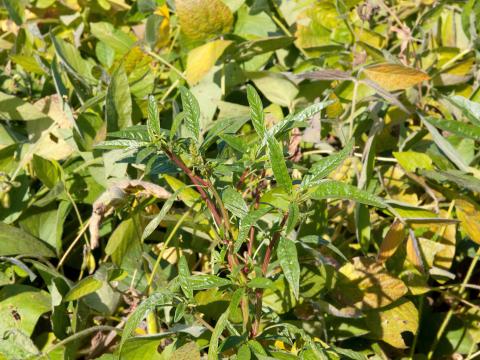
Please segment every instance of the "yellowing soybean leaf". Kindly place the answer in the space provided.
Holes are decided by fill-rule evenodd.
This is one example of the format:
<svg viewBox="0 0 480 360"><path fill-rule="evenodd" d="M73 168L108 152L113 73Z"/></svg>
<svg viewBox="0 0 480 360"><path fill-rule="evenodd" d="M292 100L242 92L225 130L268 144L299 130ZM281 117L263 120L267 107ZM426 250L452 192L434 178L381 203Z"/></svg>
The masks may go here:
<svg viewBox="0 0 480 360"><path fill-rule="evenodd" d="M188 187L181 181L173 177L168 175L164 175L165 179L171 188L175 191L180 190L178 189L184 188L179 192L179 197L186 205L190 207L194 205L200 198L200 194L190 187ZM194 209L197 211L200 209L200 204L197 204Z"/></svg>
<svg viewBox="0 0 480 360"><path fill-rule="evenodd" d="M396 348L402 349L407 347L404 341L404 337L402 335L406 332L416 333L418 328L419 316L418 311L413 303L408 300L404 299L392 306L379 312L371 312L367 313L366 322L371 331L370 335L374 338L385 342Z"/></svg>
<svg viewBox="0 0 480 360"><path fill-rule="evenodd" d="M384 262L393 255L401 243L405 240L406 236L405 228L404 224L397 219L391 226L384 239L380 247L378 258L379 261Z"/></svg>
<svg viewBox="0 0 480 360"><path fill-rule="evenodd" d="M480 213L478 209L471 203L464 200L456 200L455 205L456 209L457 217L461 222L461 228L467 233L470 238L478 244L480 244L480 223L479 219L480 217Z"/></svg>
<svg viewBox="0 0 480 360"><path fill-rule="evenodd" d="M373 66L365 69L364 72L367 77L380 85L380 86L389 91L402 90L420 83L423 81L430 79L428 75L422 71L404 66L395 64L389 64L387 63Z"/></svg>
<svg viewBox="0 0 480 360"><path fill-rule="evenodd" d="M175 350L172 355L172 359L183 360L200 360L201 356L200 357L200 352L196 343L194 342L189 342Z"/></svg>
<svg viewBox="0 0 480 360"><path fill-rule="evenodd" d="M186 70L186 78L189 84L193 85L197 83L208 73L215 63L223 53L224 51L232 42L228 40L216 40L200 46L190 51L188 54Z"/></svg>
<svg viewBox="0 0 480 360"><path fill-rule="evenodd" d="M220 0L176 0L175 5L181 29L186 36L193 39L204 39L214 35L222 34L229 31L233 23L233 15L230 9Z"/></svg>
<svg viewBox="0 0 480 360"><path fill-rule="evenodd" d="M413 172L417 169L425 169L429 170L433 169L432 163L432 159L426 154L413 151L407 151L405 152L393 152L394 156L402 167L404 169L409 172Z"/></svg>
<svg viewBox="0 0 480 360"><path fill-rule="evenodd" d="M387 273L386 269L378 262L371 259L358 257L353 259L353 263L348 263L341 267L339 271L340 276L334 291L339 301L347 305L354 306L359 309L375 309L384 307L399 299L406 294L407 288L404 283L400 280Z"/></svg>

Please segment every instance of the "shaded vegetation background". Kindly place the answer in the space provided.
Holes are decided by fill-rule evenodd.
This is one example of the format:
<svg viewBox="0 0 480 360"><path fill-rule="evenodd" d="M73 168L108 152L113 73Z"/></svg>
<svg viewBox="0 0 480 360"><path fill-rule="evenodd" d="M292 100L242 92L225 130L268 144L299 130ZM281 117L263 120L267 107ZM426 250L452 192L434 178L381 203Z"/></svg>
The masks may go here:
<svg viewBox="0 0 480 360"><path fill-rule="evenodd" d="M220 359L480 359L479 271L476 266L480 252L480 179L479 156L480 124L479 60L480 1L398 0L3 0L0 16L0 359Z"/></svg>

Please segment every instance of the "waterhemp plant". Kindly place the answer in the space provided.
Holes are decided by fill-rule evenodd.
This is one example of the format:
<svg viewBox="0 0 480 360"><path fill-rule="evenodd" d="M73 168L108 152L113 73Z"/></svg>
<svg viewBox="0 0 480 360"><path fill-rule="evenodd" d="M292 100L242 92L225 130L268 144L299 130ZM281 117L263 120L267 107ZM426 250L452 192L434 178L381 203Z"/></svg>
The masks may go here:
<svg viewBox="0 0 480 360"><path fill-rule="evenodd" d="M184 332L191 332L200 318L199 301L195 296L199 290L217 289L230 303L214 326L208 345L208 359L217 359L220 353L238 353L238 358L249 358L251 352L261 357L268 354L261 344L262 339L282 339L286 336L295 341L298 356L305 358L329 358L335 354L353 358L360 356L313 339L302 328L281 320L272 310L264 306L264 296L275 297L276 302L301 302L300 281L299 249L313 257L314 263L325 261L315 245L327 246L342 258L342 253L319 234L314 233L298 237L306 215L317 201L327 199L345 199L380 208L385 208L384 202L376 196L351 185L325 178L333 171L353 152L354 144L350 140L342 150L315 163L301 179L291 177L295 172L295 161L286 149L292 129L306 126L305 121L323 110L330 101L317 102L267 128L261 99L254 87L247 84L247 95L250 108L250 117L255 133L248 138L237 133L246 121L231 119L217 122L203 137L200 130L200 113L198 101L186 88L180 88L183 110L175 116L170 129L163 128L154 96L149 96L147 125L139 125L109 134L110 138L97 146L101 148L134 149L134 155L146 164L144 176L148 177L150 168L159 162L165 167L178 174L185 182L166 174L159 177L171 187L173 192L145 228L141 239L146 239L169 213L175 200L183 201L184 207L175 211L183 213L163 244L151 271L145 293L146 297L129 317L125 325L118 351L120 355L140 322L146 317L152 333L148 336L155 336L158 323L167 322L173 329L185 327ZM209 274L193 274L185 256L178 257L177 274L163 284L155 280L164 251L180 226L186 221L191 222L192 234L200 233L211 241L206 264ZM213 143L218 143L218 150L210 151ZM149 204L138 203L138 207Z"/></svg>

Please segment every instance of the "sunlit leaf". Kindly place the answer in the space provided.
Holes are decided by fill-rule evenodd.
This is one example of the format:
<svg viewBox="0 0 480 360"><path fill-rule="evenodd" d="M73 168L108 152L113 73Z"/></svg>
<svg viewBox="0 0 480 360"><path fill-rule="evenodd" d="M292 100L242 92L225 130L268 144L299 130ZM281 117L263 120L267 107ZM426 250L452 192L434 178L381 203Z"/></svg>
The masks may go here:
<svg viewBox="0 0 480 360"><path fill-rule="evenodd" d="M364 69L363 72L369 79L374 81L387 90L390 91L402 90L410 87L429 79L429 76L425 73L423 71L396 64L381 64L379 65L375 65Z"/></svg>

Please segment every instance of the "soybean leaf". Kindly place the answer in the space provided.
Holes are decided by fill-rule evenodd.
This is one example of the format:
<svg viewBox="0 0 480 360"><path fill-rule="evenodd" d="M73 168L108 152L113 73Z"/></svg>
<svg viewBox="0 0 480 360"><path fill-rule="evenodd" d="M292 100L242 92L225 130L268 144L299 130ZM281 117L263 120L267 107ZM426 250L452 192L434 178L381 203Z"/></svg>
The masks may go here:
<svg viewBox="0 0 480 360"><path fill-rule="evenodd" d="M0 222L0 255L3 256L14 256L12 255L54 257L55 253L51 247L46 243L36 238L16 227Z"/></svg>
<svg viewBox="0 0 480 360"><path fill-rule="evenodd" d="M66 302L71 301L77 300L100 289L103 285L103 281L98 279L93 276L90 276L83 279L74 285L65 296L63 300Z"/></svg>
<svg viewBox="0 0 480 360"><path fill-rule="evenodd" d="M119 66L112 76L107 90L105 110L107 127L107 132L117 131L128 127L132 125L132 103L129 85L127 76L123 66Z"/></svg>
<svg viewBox="0 0 480 360"><path fill-rule="evenodd" d="M316 200L327 199L338 199L353 200L365 204L381 208L385 208L386 204L378 197L364 190L361 190L351 185L333 180L323 180L316 188L312 189L311 198Z"/></svg>
<svg viewBox="0 0 480 360"><path fill-rule="evenodd" d="M403 90L417 84L430 78L427 74L420 70L396 64L390 64L381 64L372 66L364 69L363 73L370 79L389 91Z"/></svg>
<svg viewBox="0 0 480 360"><path fill-rule="evenodd" d="M277 248L277 255L278 259L283 271L284 275L292 289L296 298L298 299L299 293L300 267L295 242L284 237L281 237Z"/></svg>
<svg viewBox="0 0 480 360"><path fill-rule="evenodd" d="M264 115L262 102L260 97L255 89L252 85L247 85L247 98L249 103L250 109L250 115L252 122L254 128L260 138L263 139L265 135L266 131Z"/></svg>

